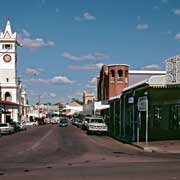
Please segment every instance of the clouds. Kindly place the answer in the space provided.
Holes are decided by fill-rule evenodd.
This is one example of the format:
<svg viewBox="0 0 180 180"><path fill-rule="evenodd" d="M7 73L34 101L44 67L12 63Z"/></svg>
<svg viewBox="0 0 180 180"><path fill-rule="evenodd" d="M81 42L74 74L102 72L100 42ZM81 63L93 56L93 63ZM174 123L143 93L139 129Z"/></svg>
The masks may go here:
<svg viewBox="0 0 180 180"><path fill-rule="evenodd" d="M73 18L77 21L91 21L96 20L96 17L91 14L92 13L86 12L81 16L78 16Z"/></svg>
<svg viewBox="0 0 180 180"><path fill-rule="evenodd" d="M40 95L41 101L42 99L46 99L50 98L50 99L58 97L57 96L57 94L53 92L44 92L40 94L39 94L38 93L33 91L34 90L29 90L28 93L29 96L33 97L33 100L36 95L37 99L38 102L38 99L39 95Z"/></svg>
<svg viewBox="0 0 180 180"><path fill-rule="evenodd" d="M180 16L180 9L177 9L173 10L173 13L176 15Z"/></svg>
<svg viewBox="0 0 180 180"><path fill-rule="evenodd" d="M100 63L96 63L98 64L94 64L80 65L72 65L68 66L68 69L75 70L99 70L102 66L104 64Z"/></svg>
<svg viewBox="0 0 180 180"><path fill-rule="evenodd" d="M86 86L87 88L96 89L97 85L97 79L98 78L94 77L90 80L89 80L87 85Z"/></svg>
<svg viewBox="0 0 180 180"><path fill-rule="evenodd" d="M43 73L44 69L38 68L26 68L25 71L26 74L35 75L39 75L42 71Z"/></svg>
<svg viewBox="0 0 180 180"><path fill-rule="evenodd" d="M27 83L34 84L47 84L62 85L71 84L75 82L71 80L67 77L65 76L56 76L50 79L40 79L42 78L37 79L33 79L27 80Z"/></svg>
<svg viewBox="0 0 180 180"><path fill-rule="evenodd" d="M56 84L71 84L74 82L72 81L68 78L65 76L56 76L54 77L50 80L51 83Z"/></svg>
<svg viewBox="0 0 180 180"><path fill-rule="evenodd" d="M137 24L136 27L137 30L145 30L149 29L149 25L147 24Z"/></svg>
<svg viewBox="0 0 180 180"><path fill-rule="evenodd" d="M94 60L98 60L107 59L108 57L106 54L102 53L98 53L98 52L91 54L76 56L73 55L67 52L64 52L62 55L64 58L75 61L79 61Z"/></svg>
<svg viewBox="0 0 180 180"><path fill-rule="evenodd" d="M156 64L150 64L145 66L141 69L146 70L161 70L160 65Z"/></svg>
<svg viewBox="0 0 180 180"><path fill-rule="evenodd" d="M22 32L24 36L29 37L31 36L29 32L24 29L22 29Z"/></svg>
<svg viewBox="0 0 180 180"><path fill-rule="evenodd" d="M168 0L161 0L162 3L168 3Z"/></svg>
<svg viewBox="0 0 180 180"><path fill-rule="evenodd" d="M27 31L24 29L21 30L22 32L18 34L18 40L23 46L24 47L36 49L47 46L54 46L55 43L52 41L46 40L42 38L31 38L31 34Z"/></svg>
<svg viewBox="0 0 180 180"><path fill-rule="evenodd" d="M34 49L39 48L40 48L44 46L53 46L54 44L54 42L50 41L45 42L45 40L41 38L32 39L28 38L24 38L20 40L20 43L25 47L32 48L36 48Z"/></svg>
<svg viewBox="0 0 180 180"><path fill-rule="evenodd" d="M179 41L180 41L180 33L179 33L175 35L175 39Z"/></svg>

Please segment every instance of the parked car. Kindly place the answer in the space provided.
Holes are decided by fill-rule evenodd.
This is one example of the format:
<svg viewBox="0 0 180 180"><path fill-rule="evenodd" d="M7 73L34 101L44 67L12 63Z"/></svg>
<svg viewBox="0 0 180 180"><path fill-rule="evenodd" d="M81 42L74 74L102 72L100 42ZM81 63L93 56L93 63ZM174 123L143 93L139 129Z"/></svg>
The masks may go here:
<svg viewBox="0 0 180 180"><path fill-rule="evenodd" d="M77 121L75 125L79 128L81 128L82 124L82 121L79 119L77 119Z"/></svg>
<svg viewBox="0 0 180 180"><path fill-rule="evenodd" d="M25 126L24 122L17 122L19 126L21 131L23 130L27 130L26 126Z"/></svg>
<svg viewBox="0 0 180 180"><path fill-rule="evenodd" d="M52 117L54 118L51 118L51 124L57 124L58 123L58 119L56 117Z"/></svg>
<svg viewBox="0 0 180 180"><path fill-rule="evenodd" d="M87 125L87 134L94 133L98 133L96 132L101 133L106 133L108 130L108 128L106 124L105 123L104 119L101 117L89 117L89 121Z"/></svg>
<svg viewBox="0 0 180 180"><path fill-rule="evenodd" d="M20 126L18 122L11 122L10 125L13 126L15 132L17 132L21 130Z"/></svg>
<svg viewBox="0 0 180 180"><path fill-rule="evenodd" d="M62 127L67 127L68 125L68 123L66 119L61 119L59 123L59 126Z"/></svg>
<svg viewBox="0 0 180 180"><path fill-rule="evenodd" d="M24 124L24 126L34 126L38 125L38 123L34 121L26 121L22 124Z"/></svg>
<svg viewBox="0 0 180 180"><path fill-rule="evenodd" d="M42 118L35 118L35 123L36 121L38 125L44 125L45 123L43 116Z"/></svg>
<svg viewBox="0 0 180 180"><path fill-rule="evenodd" d="M71 125L74 125L78 127L80 127L81 123L81 120L77 118L73 118L71 123L73 124Z"/></svg>
<svg viewBox="0 0 180 180"><path fill-rule="evenodd" d="M0 132L1 136L3 134L11 134L15 132L13 131L15 131L13 126L9 123L0 123Z"/></svg>
<svg viewBox="0 0 180 180"><path fill-rule="evenodd" d="M87 128L89 121L90 117L86 117L82 120L81 129L83 130L87 130Z"/></svg>

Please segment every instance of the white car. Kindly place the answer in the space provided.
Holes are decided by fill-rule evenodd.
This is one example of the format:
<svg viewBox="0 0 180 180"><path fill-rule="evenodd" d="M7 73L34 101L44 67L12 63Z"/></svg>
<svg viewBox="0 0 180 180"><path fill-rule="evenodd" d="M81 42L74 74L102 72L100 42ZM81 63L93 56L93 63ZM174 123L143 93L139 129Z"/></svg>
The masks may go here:
<svg viewBox="0 0 180 180"><path fill-rule="evenodd" d="M25 126L36 126L37 124L37 122L35 121L24 121L23 124Z"/></svg>
<svg viewBox="0 0 180 180"><path fill-rule="evenodd" d="M108 130L108 128L104 121L105 120L101 117L88 117L89 120L87 124L87 133L89 134L95 132L93 133L97 132L102 133L106 133Z"/></svg>
<svg viewBox="0 0 180 180"><path fill-rule="evenodd" d="M1 136L3 134L11 134L15 132L13 131L15 131L13 126L9 123L1 123L0 126L0 132Z"/></svg>

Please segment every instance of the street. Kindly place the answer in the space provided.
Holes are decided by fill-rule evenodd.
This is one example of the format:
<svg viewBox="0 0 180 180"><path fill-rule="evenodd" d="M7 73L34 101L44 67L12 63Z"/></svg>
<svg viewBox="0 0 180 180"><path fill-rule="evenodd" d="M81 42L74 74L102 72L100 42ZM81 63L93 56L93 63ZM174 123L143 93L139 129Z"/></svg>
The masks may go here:
<svg viewBox="0 0 180 180"><path fill-rule="evenodd" d="M138 180L143 179L150 180L148 179L169 180L180 179L180 154L169 154L151 153L145 152L133 146L119 142L107 136L97 135L87 135L84 131L69 124L68 128L61 128L57 125L47 125L36 127L31 127L26 131L19 132L11 135L3 136L0 139L0 152L1 156L0 161L0 179L5 180L9 180L24 179L28 180L33 179L49 179L47 180L72 179L84 180L91 179L128 179Z"/></svg>

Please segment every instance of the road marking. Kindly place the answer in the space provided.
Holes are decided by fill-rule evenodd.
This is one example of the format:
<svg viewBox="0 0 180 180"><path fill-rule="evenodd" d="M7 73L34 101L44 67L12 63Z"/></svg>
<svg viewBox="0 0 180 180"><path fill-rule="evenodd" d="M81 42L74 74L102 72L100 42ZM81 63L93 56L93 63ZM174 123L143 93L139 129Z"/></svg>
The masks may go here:
<svg viewBox="0 0 180 180"><path fill-rule="evenodd" d="M41 140L39 140L34 144L31 146L32 151L33 150L37 148L39 145L40 147L40 145L42 142L43 141L52 133L52 129L48 131L47 134L46 134L41 138L39 139Z"/></svg>
<svg viewBox="0 0 180 180"><path fill-rule="evenodd" d="M18 154L22 154L28 152L32 150L35 150L39 145L40 147L40 145L42 142L43 141L50 135L53 131L51 128L47 133L36 142L29 148L23 151L18 152Z"/></svg>

